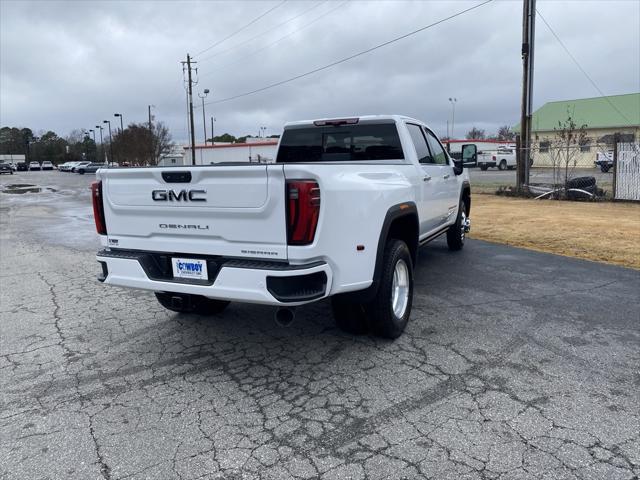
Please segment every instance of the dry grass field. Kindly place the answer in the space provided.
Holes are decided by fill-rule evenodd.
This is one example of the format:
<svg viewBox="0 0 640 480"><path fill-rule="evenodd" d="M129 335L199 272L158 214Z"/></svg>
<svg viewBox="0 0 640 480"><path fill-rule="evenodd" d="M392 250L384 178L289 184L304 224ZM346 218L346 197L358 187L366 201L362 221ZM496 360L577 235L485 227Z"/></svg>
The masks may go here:
<svg viewBox="0 0 640 480"><path fill-rule="evenodd" d="M540 251L630 267L640 270L640 204L602 202L598 203L519 199L489 195L477 194L472 197L471 218L473 222L470 237Z"/></svg>

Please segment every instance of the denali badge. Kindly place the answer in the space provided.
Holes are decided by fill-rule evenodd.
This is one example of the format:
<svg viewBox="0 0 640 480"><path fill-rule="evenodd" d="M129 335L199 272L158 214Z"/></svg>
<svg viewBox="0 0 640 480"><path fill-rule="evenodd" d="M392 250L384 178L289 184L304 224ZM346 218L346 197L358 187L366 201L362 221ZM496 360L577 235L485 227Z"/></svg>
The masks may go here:
<svg viewBox="0 0 640 480"><path fill-rule="evenodd" d="M207 198L203 198L202 195L206 195L206 190L181 190L177 192L173 190L152 190L152 199L155 201L182 201L205 202Z"/></svg>

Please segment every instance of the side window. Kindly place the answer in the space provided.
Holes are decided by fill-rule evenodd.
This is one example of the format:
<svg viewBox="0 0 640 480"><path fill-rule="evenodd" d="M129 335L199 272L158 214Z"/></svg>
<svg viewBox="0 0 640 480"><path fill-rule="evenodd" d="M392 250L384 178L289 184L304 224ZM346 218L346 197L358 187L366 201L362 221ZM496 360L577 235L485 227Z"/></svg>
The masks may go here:
<svg viewBox="0 0 640 480"><path fill-rule="evenodd" d="M420 126L413 124L407 124L408 129L415 147L418 159L420 163L434 163L426 141Z"/></svg>
<svg viewBox="0 0 640 480"><path fill-rule="evenodd" d="M435 164L442 165L447 165L448 163L447 157L441 145L436 138L433 133L427 130L426 133L430 149L432 153Z"/></svg>

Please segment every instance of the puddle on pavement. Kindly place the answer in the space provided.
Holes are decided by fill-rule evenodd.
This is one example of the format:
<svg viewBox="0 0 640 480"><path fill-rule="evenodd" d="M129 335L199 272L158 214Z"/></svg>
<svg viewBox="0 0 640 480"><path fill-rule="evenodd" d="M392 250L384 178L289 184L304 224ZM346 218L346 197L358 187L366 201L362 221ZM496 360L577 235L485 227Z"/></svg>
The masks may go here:
<svg viewBox="0 0 640 480"><path fill-rule="evenodd" d="M9 184L0 188L0 192L8 194L14 194L37 193L42 193L57 192L57 190L53 188L49 187L42 187L37 185L29 184Z"/></svg>

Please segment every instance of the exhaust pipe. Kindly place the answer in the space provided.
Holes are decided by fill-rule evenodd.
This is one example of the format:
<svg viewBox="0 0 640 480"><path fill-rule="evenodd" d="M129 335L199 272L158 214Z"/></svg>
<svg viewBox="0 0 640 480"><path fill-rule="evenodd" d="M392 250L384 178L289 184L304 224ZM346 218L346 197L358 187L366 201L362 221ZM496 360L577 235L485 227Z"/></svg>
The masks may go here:
<svg viewBox="0 0 640 480"><path fill-rule="evenodd" d="M295 313L296 313L294 308L289 308L283 307L285 308L278 308L275 313L274 317L275 321L278 325L282 327L286 327L290 326L293 322L295 318Z"/></svg>

